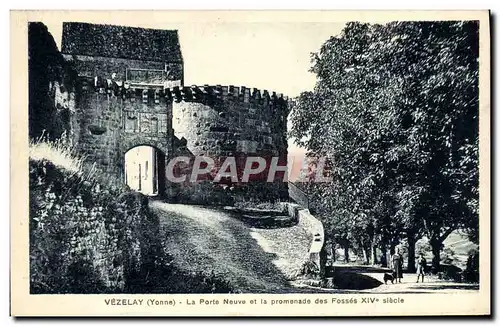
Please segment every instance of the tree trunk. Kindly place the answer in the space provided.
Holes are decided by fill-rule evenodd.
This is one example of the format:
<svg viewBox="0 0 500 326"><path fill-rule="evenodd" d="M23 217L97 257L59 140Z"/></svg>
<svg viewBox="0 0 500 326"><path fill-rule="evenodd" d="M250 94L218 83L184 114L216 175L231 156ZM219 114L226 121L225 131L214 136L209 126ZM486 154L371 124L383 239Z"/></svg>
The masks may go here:
<svg viewBox="0 0 500 326"><path fill-rule="evenodd" d="M396 245L395 243L391 243L390 248L390 250L389 254L390 252L390 257L392 257L395 253L395 249Z"/></svg>
<svg viewBox="0 0 500 326"><path fill-rule="evenodd" d="M416 272L415 259L415 249L416 241L415 234L413 233L408 233L408 263L407 267L409 273L414 273Z"/></svg>
<svg viewBox="0 0 500 326"><path fill-rule="evenodd" d="M319 260L320 267L319 265L320 271L320 278L323 279L325 278L325 274L327 258L327 253L326 246L324 245L321 250L319 255L320 257L320 262Z"/></svg>
<svg viewBox="0 0 500 326"><path fill-rule="evenodd" d="M387 252L387 248L386 250L385 244L383 247L382 245L380 249L381 253L380 262L382 267L388 267Z"/></svg>
<svg viewBox="0 0 500 326"><path fill-rule="evenodd" d="M365 264L369 265L370 263L370 253L368 247L364 246L363 248L363 252Z"/></svg>
<svg viewBox="0 0 500 326"><path fill-rule="evenodd" d="M336 262L336 244L334 242L330 242L330 246L331 260L332 264Z"/></svg>
<svg viewBox="0 0 500 326"><path fill-rule="evenodd" d="M372 264L374 265L378 263L377 259L376 250L375 242L376 242L375 236L373 236L372 239L370 247L371 257Z"/></svg>
<svg viewBox="0 0 500 326"><path fill-rule="evenodd" d="M357 254L359 258L359 252L360 250L363 256L363 262L364 264L368 264L368 257L369 257L367 252L365 242L361 240L362 241L359 241L358 249L358 253Z"/></svg>
<svg viewBox="0 0 500 326"><path fill-rule="evenodd" d="M346 243L344 246L344 259L345 263L349 263L349 247Z"/></svg>
<svg viewBox="0 0 500 326"><path fill-rule="evenodd" d="M371 247L371 260L373 265L375 265L379 263L377 255L377 249L373 244Z"/></svg>
<svg viewBox="0 0 500 326"><path fill-rule="evenodd" d="M433 256L432 263L431 271L433 274L437 274L439 272L440 268L440 254L442 243L443 242L437 239L431 239L430 244L432 248L432 252Z"/></svg>

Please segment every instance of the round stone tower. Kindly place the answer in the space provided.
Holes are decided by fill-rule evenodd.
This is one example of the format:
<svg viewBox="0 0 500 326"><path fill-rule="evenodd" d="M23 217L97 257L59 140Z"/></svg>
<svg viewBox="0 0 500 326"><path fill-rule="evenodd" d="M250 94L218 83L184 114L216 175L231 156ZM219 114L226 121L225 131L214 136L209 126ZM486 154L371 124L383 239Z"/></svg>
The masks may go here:
<svg viewBox="0 0 500 326"><path fill-rule="evenodd" d="M267 180L268 172L273 156L280 166L286 166L287 150L287 134L288 98L273 92L263 91L253 88L217 85L213 86L204 86L176 87L169 89L173 100L172 111L174 135L178 141L177 149L194 157L199 156L205 156L214 160L217 169L229 157L235 157L239 182L226 184L223 188L229 191L234 191L244 197L260 200L268 200L272 201L287 197L287 187L283 180L284 172L277 172L272 180ZM256 157L263 158L267 164L266 169L255 179L245 183L241 182L245 163L248 157ZM195 188L190 190L192 195L206 190L198 191L196 186L190 185ZM208 192L214 190L209 187Z"/></svg>

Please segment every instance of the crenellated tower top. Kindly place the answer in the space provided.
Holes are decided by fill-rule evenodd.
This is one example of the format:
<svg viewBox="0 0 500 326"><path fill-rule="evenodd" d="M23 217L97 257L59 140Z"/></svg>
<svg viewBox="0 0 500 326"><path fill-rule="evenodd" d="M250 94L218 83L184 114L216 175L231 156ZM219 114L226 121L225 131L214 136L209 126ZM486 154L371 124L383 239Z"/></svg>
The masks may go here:
<svg viewBox="0 0 500 326"><path fill-rule="evenodd" d="M264 107L287 108L288 104L289 98L280 93L243 86L224 85L180 86L167 87L159 85L135 85L122 81L115 81L111 79L103 79L99 77L95 77L91 80L85 80L86 87L92 87L94 91L99 93L122 98L131 101L141 101L146 104L151 103L158 103L166 101L185 102L213 103L219 101L225 102L228 101L239 102L243 104L250 103Z"/></svg>

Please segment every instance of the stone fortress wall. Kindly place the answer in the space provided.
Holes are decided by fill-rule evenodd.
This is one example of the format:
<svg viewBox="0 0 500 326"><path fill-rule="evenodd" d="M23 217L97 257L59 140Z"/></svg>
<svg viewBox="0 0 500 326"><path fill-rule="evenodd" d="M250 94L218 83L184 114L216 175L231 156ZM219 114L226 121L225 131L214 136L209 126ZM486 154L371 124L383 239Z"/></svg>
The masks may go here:
<svg viewBox="0 0 500 326"><path fill-rule="evenodd" d="M115 82L102 79L97 79L80 78L77 96L77 109L79 136L76 146L78 152L85 156L88 161L96 164L100 171L114 175L124 179L124 161L125 153L132 148L141 145L152 146L159 150L166 156L172 152L171 101L167 100L163 89L143 88L131 88L127 89Z"/></svg>
<svg viewBox="0 0 500 326"><path fill-rule="evenodd" d="M129 149L139 145L147 145L155 147L165 154L166 161L178 155L186 155L193 158L185 172L189 174L195 157L201 155L210 157L216 161L219 167L226 157L235 157L242 160L238 167L238 172L240 179L245 160L248 156L257 156L267 158L278 157L280 166L285 164L287 155L286 129L286 118L288 113L287 98L281 95L244 87L219 86L156 88L125 87L124 83L97 78L91 79L80 78L78 87L77 106L80 135L77 144L78 151L84 155L88 161L95 163L103 172L123 176L123 162L125 154ZM170 185L170 195L184 197L194 196L198 199L200 191L208 191L188 182L182 185ZM285 183L278 181L269 183L265 182L258 182L261 193L264 187L278 198L286 198L287 188ZM277 179L282 180L284 173L276 173Z"/></svg>
<svg viewBox="0 0 500 326"><path fill-rule="evenodd" d="M89 162L96 164L100 171L125 181L125 153L132 148L141 145L153 146L162 152L164 161L172 151L171 101L165 99L164 84L169 82L181 85L183 78L183 64L179 46L177 31L167 31L119 26L71 22L63 24L62 53L66 63L77 72L76 108L78 139L74 139L77 151L85 156Z"/></svg>
<svg viewBox="0 0 500 326"><path fill-rule="evenodd" d="M271 93L253 88L228 86L212 86L206 85L202 87L195 86L172 89L175 100L173 104L173 126L175 134L178 138L184 137L188 142L188 147L195 155L232 156L238 153L249 155L286 155L287 147L286 132L286 120L288 113L287 103L288 99L281 94Z"/></svg>
<svg viewBox="0 0 500 326"><path fill-rule="evenodd" d="M279 158L279 165L286 165L287 152L286 124L288 113L288 98L276 93L258 89L245 87L214 85L175 87L170 90L173 98L173 128L175 137L185 141L181 144L192 156L207 156L215 161L215 171L219 168L227 157L235 157L239 182L241 180L247 156L257 156L265 159L269 166L272 157ZM252 181L252 186L247 190L253 194L273 197L268 199L284 198L288 197L286 183L283 183L283 173L277 173L275 182L267 182L267 168L257 179ZM244 187L240 182L236 187ZM185 187L194 186L189 184Z"/></svg>
<svg viewBox="0 0 500 326"><path fill-rule="evenodd" d="M63 59L57 65L63 64L75 73L74 83L65 89L64 82L52 83L55 90L55 103L66 108L69 113L67 130L74 147L89 163L94 164L105 175L112 176L124 181L125 152L137 146L144 145L155 147L162 153L164 162L157 166L164 170L158 172L158 177L165 179L165 169L168 161L174 157L185 154L191 157L208 156L220 163L228 156L237 157L240 177L245 158L249 156L265 157L269 164L271 157L279 157L281 166L286 164L287 150L286 122L288 113L288 99L282 95L253 88L215 85L193 86L184 86L184 66L177 31L166 31L118 26L78 23L64 23L61 55ZM210 195L214 188L194 184L174 185L163 179L165 186L163 193L166 198L195 199ZM248 194L267 194L267 199L288 198L286 182L254 182L252 187L239 185L239 189L245 188ZM282 180L282 174L278 173L277 178ZM36 116L29 119L36 121Z"/></svg>

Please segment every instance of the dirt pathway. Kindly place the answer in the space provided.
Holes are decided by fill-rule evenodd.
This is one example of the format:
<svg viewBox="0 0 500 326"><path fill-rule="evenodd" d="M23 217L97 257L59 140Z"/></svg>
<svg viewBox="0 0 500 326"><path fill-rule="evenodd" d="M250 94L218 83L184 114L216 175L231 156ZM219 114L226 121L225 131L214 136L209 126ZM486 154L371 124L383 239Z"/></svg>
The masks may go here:
<svg viewBox="0 0 500 326"><path fill-rule="evenodd" d="M234 212L228 212L217 208L177 204L169 204L153 200L149 206L160 216L162 231L166 240L167 251L174 256L175 263L183 270L213 272L226 278L239 289L244 292L291 292L287 277L307 254L309 243L306 232L300 225L286 228L272 229L260 229L250 227L243 222L234 217Z"/></svg>
<svg viewBox="0 0 500 326"><path fill-rule="evenodd" d="M159 215L162 230L165 240L166 249L174 258L175 263L183 270L195 272L202 271L219 275L230 281L235 287L243 292L281 293L300 292L319 293L390 293L394 294L415 293L440 293L473 292L478 290L478 285L462 284L444 281L433 277L427 277L425 283L416 283L416 274L404 274L403 283L381 285L372 289L362 290L328 289L299 285L295 282L288 283L289 278L307 257L310 241L305 228L300 224L293 226L267 229L254 227L244 222L245 218L234 212L219 208L177 204L169 204L158 201L150 201L150 207ZM369 266L338 266L351 274L361 274L377 280L383 283L383 272Z"/></svg>

